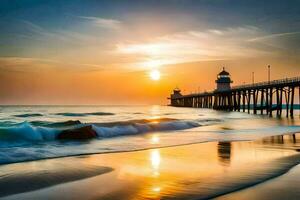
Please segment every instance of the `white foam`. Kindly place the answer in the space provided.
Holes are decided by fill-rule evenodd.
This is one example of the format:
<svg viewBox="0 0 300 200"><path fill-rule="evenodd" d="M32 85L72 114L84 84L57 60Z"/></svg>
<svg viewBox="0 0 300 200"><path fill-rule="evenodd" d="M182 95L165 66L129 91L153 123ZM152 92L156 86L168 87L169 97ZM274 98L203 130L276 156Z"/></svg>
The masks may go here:
<svg viewBox="0 0 300 200"><path fill-rule="evenodd" d="M101 127L93 125L93 129L96 131L98 136L101 137L110 137L117 136L128 135L137 134L139 132L134 126L130 125L123 126L105 127Z"/></svg>
<svg viewBox="0 0 300 200"><path fill-rule="evenodd" d="M187 129L199 126L199 124L195 122L187 121L181 121L178 120L169 122L151 123L144 123L146 124L138 123L134 123L130 125L118 125L111 127L105 127L101 126L93 125L93 128L97 133L99 137L109 137L126 135L130 135L143 133L157 131L169 131Z"/></svg>

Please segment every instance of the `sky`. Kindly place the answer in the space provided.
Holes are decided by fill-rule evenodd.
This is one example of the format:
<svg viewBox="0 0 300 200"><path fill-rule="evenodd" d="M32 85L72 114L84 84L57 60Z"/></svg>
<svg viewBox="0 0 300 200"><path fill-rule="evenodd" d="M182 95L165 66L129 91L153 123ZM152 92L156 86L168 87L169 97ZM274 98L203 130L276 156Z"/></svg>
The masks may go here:
<svg viewBox="0 0 300 200"><path fill-rule="evenodd" d="M252 82L252 71L256 82L267 80L267 66L271 65L271 79L300 76L300 1L270 0L251 1L245 0L115 0L5 0L0 0L0 104L69 104L73 105L84 104L103 104L107 105L122 104L167 104L167 98L174 87L180 87L184 93L214 90L216 75L223 67L230 72L234 86ZM153 78L153 71L160 73L160 78Z"/></svg>

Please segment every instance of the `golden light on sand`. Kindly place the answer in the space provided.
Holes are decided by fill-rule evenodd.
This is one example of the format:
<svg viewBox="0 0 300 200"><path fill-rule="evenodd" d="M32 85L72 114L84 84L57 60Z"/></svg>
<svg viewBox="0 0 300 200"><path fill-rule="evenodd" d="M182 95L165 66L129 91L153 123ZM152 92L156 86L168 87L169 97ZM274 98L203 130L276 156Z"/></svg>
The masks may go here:
<svg viewBox="0 0 300 200"><path fill-rule="evenodd" d="M152 169L152 176L156 178L159 177L160 174L159 169L161 162L161 158L159 149L155 149L151 150L150 158Z"/></svg>
<svg viewBox="0 0 300 200"><path fill-rule="evenodd" d="M153 149L151 152L150 158L152 167L154 170L158 170L158 169L160 165L161 160L160 155L160 153L158 149Z"/></svg>
<svg viewBox="0 0 300 200"><path fill-rule="evenodd" d="M160 79L161 75L159 71L155 69L151 71L150 74L150 78L155 81L161 80Z"/></svg>
<svg viewBox="0 0 300 200"><path fill-rule="evenodd" d="M154 192L158 192L157 193L161 191L161 188L159 187L155 187L152 189Z"/></svg>

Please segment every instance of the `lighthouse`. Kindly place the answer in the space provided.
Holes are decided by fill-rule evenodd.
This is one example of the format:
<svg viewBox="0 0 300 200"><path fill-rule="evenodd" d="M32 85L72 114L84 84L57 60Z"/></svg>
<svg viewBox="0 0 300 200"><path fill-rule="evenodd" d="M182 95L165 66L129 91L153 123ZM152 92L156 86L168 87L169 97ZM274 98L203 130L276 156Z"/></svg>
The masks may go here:
<svg viewBox="0 0 300 200"><path fill-rule="evenodd" d="M230 77L230 75L226 70L225 72L225 68L223 66L223 70L218 74L217 79L215 82L216 82L216 91L223 91L230 90L231 88L230 84L233 82Z"/></svg>
<svg viewBox="0 0 300 200"><path fill-rule="evenodd" d="M171 94L171 99L178 98L182 96L181 91L177 86L173 91L173 94Z"/></svg>
<svg viewBox="0 0 300 200"><path fill-rule="evenodd" d="M184 95L181 94L181 90L177 87L173 90L173 94L171 94L171 95L168 99L172 100L171 101L171 106L180 106L180 102L179 102L178 98L180 98Z"/></svg>

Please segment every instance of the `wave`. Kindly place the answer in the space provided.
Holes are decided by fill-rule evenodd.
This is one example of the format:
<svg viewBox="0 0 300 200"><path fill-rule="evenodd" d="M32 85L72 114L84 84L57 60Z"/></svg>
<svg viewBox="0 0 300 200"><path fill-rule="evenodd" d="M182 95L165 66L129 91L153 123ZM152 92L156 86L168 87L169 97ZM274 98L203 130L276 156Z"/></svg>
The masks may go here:
<svg viewBox="0 0 300 200"><path fill-rule="evenodd" d="M94 115L99 116L112 115L116 115L114 113L104 112L93 112L91 113L87 113L87 115Z"/></svg>
<svg viewBox="0 0 300 200"><path fill-rule="evenodd" d="M31 125L27 122L23 122L23 123L10 127L1 127L0 130L0 140L3 141L19 141L21 140L32 141L56 140L57 134L61 131L58 129L43 127L36 127Z"/></svg>
<svg viewBox="0 0 300 200"><path fill-rule="evenodd" d="M117 123L95 124L91 125L96 132L99 137L110 137L126 135L131 135L145 133L149 132L164 131L168 131L181 130L188 129L196 127L201 126L201 124L194 121L186 121L174 120L168 121L164 120L159 122L150 120L134 120L136 121L121 122Z"/></svg>
<svg viewBox="0 0 300 200"><path fill-rule="evenodd" d="M29 117L35 117L44 116L42 114L38 113L28 113L24 114L14 115L16 117L20 117L24 118Z"/></svg>
<svg viewBox="0 0 300 200"><path fill-rule="evenodd" d="M99 116L103 116L114 115L114 113L104 112L99 112L83 113L74 113L66 112L64 113L55 113L55 115L65 116L70 117L79 117L92 115Z"/></svg>
<svg viewBox="0 0 300 200"><path fill-rule="evenodd" d="M70 131L75 130L82 130L84 131L83 127L92 127L93 131L95 131L98 139L104 138L128 135L140 134L144 133L162 131L171 131L188 129L204 125L207 125L212 123L210 120L194 121L179 120L167 118L162 118L160 119L146 119L125 121L106 123L82 123L78 120L72 121L73 120L62 122L45 122L41 121L25 122L11 126L3 127L0 128L0 146L1 148L1 142L6 141L28 141L32 142L39 141L52 141L57 139L59 134L66 130Z"/></svg>

